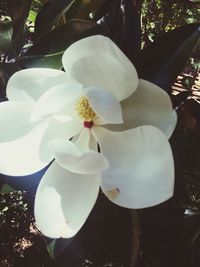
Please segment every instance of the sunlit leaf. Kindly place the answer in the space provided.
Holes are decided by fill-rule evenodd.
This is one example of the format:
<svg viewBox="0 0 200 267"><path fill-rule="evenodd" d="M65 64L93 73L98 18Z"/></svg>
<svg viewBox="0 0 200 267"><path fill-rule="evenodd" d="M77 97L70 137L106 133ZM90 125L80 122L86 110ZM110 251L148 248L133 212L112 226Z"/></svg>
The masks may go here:
<svg viewBox="0 0 200 267"><path fill-rule="evenodd" d="M3 184L3 185L0 189L0 193L8 193L16 191L15 189L8 184Z"/></svg>

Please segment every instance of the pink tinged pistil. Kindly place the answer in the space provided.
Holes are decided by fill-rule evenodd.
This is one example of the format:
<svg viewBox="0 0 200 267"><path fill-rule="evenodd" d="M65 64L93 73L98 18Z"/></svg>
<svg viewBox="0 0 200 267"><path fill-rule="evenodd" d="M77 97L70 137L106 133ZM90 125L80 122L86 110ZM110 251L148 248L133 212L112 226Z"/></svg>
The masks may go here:
<svg viewBox="0 0 200 267"><path fill-rule="evenodd" d="M88 129L92 128L93 124L94 125L93 121L84 121L84 127L86 128L90 128Z"/></svg>

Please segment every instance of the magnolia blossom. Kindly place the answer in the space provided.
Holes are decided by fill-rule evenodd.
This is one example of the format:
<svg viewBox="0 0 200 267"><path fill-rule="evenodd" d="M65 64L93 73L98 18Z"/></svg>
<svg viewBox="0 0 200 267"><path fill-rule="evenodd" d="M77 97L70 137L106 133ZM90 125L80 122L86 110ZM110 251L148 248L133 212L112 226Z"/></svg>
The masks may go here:
<svg viewBox="0 0 200 267"><path fill-rule="evenodd" d="M44 175L38 187L35 200L35 216L37 225L43 234L52 238L71 237L77 233L83 225L95 203L100 187L106 196L113 202L123 207L130 208L142 208L152 206L167 200L173 195L174 175L174 167L172 154L168 140L175 127L176 121L176 114L173 110L169 96L157 86L147 81L139 80L135 68L129 60L109 38L97 35L80 40L69 47L65 52L62 59L65 72L52 69L37 68L18 71L10 79L7 86L7 96L9 101L0 104L0 172L10 175L18 176L33 173L45 167L54 159L52 163Z"/></svg>

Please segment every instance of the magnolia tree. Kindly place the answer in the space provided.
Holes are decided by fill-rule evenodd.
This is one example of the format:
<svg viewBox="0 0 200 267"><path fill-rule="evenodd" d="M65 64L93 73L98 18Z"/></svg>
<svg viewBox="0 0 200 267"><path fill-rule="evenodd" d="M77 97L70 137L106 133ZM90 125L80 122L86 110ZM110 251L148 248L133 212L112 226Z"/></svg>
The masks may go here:
<svg viewBox="0 0 200 267"><path fill-rule="evenodd" d="M123 252L121 256L113 254L112 247L123 248L118 239L110 237L111 245L104 244L115 258L125 266L135 266L139 250L139 222L133 223L141 209L152 207L171 199L174 193L175 169L173 154L168 140L173 133L177 123L177 114L168 93L176 77L184 66L199 38L199 29L197 24L187 25L168 33L146 49L140 51L140 4L135 1L110 1L48 1L37 14L31 7L31 1L7 2L5 11L6 19L2 22L6 45L2 48L1 78L1 95L4 100L0 104L0 169L3 187L8 184L19 190L29 190L32 186L30 181L35 180L34 215L36 226L53 247L53 257L58 247L67 251L72 238L78 238L86 221L90 219L90 213L95 214L98 205L104 206L97 216L93 215L98 235L99 217L106 215L106 204L101 201L102 194L114 204L109 207L109 214L115 213L122 221L113 221L121 231L128 231L129 239L123 240L125 248L132 241L130 256ZM133 217L132 221L122 216L124 210ZM31 27L26 26L28 14L31 22ZM11 39L5 39L9 31ZM124 229L128 221L130 228ZM104 240L104 234L100 234L100 239ZM101 226L106 228L106 222ZM174 45L170 46L173 38Z"/></svg>

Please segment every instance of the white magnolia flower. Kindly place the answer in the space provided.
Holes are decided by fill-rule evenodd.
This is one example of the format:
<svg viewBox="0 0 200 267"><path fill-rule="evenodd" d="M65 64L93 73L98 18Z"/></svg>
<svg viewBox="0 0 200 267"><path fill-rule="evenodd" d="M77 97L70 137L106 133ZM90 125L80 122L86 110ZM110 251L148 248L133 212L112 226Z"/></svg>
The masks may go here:
<svg viewBox="0 0 200 267"><path fill-rule="evenodd" d="M173 110L169 96L157 86L144 80L139 81L134 67L128 59L110 39L102 36L93 36L76 42L67 49L63 57L63 65L66 72L50 69L41 68L22 70L14 74L8 82L7 91L7 96L10 101L0 104L0 171L5 174L18 176L33 173L41 169L55 159L44 175L37 190L35 202L35 213L36 221L43 234L53 238L64 237L71 237L77 233L87 218L96 200L99 190L99 185L108 198L118 205L129 208L143 208L158 204L168 199L173 195L174 175L174 169L172 153L167 139L173 132L176 122L176 114Z"/></svg>

